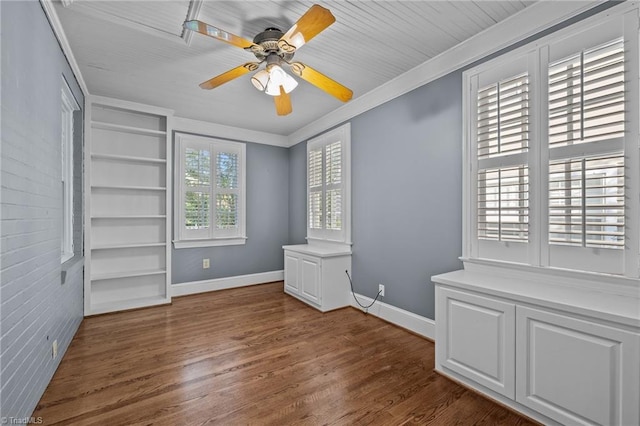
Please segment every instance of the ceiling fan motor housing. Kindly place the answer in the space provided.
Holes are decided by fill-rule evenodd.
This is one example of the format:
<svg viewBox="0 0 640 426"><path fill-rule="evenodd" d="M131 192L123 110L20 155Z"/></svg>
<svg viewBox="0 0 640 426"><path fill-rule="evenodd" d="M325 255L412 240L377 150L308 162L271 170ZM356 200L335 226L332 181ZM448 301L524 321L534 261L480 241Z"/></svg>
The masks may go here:
<svg viewBox="0 0 640 426"><path fill-rule="evenodd" d="M253 42L261 48L257 49L250 49L257 59L261 61L268 57L274 53L286 62L290 61L293 57L295 52L286 52L281 49L278 42L284 34L280 29L271 26L255 36Z"/></svg>

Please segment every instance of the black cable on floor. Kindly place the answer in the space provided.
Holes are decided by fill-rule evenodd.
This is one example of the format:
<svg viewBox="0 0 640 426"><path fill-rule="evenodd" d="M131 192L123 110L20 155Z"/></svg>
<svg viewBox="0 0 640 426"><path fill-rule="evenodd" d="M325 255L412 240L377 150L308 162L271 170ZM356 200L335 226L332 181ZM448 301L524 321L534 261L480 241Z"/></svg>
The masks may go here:
<svg viewBox="0 0 640 426"><path fill-rule="evenodd" d="M380 290L373 301L367 306L362 305L359 301L355 295L355 293L353 287L353 283L350 275L347 269L345 272L349 280L352 294L355 300L360 307L365 310L365 313L368 313L368 308L370 308L378 299L382 292Z"/></svg>

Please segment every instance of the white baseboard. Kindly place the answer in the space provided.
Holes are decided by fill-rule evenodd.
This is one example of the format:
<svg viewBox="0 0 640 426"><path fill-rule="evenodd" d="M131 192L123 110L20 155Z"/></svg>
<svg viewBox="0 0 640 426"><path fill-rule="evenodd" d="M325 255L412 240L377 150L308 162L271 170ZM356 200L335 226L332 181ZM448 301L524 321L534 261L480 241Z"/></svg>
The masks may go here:
<svg viewBox="0 0 640 426"><path fill-rule="evenodd" d="M376 301L374 305L369 308L367 312L388 322L406 329L431 340L435 341L435 321L427 318L380 301ZM373 299L356 293L355 295L360 303L366 306L372 303ZM351 294L350 298L352 306L359 310L363 310L357 303Z"/></svg>
<svg viewBox="0 0 640 426"><path fill-rule="evenodd" d="M171 285L171 292L173 297L195 294L206 292L247 286L271 282L284 280L284 270L274 271L252 274L206 280L174 284Z"/></svg>

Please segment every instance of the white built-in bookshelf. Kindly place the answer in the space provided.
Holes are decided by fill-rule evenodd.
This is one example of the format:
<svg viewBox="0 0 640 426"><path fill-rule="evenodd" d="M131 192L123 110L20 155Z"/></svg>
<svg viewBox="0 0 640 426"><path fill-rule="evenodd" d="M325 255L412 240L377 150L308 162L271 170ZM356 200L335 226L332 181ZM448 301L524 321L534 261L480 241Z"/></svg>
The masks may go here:
<svg viewBox="0 0 640 426"><path fill-rule="evenodd" d="M171 163L171 125L172 111L92 95L86 108L85 191L86 197L85 220L85 315L90 315L161 304L170 302L170 283Z"/></svg>

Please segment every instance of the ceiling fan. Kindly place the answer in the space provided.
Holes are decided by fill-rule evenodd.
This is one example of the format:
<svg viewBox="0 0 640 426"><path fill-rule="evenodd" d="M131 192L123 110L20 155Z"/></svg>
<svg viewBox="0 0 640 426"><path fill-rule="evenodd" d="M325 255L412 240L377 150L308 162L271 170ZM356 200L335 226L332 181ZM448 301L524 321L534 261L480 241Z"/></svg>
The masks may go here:
<svg viewBox="0 0 640 426"><path fill-rule="evenodd" d="M293 111L289 94L299 83L282 69L282 65L287 64L292 72L313 85L345 102L351 99L353 92L348 88L301 62L291 62L296 50L302 46L334 22L335 18L329 10L315 4L285 33L276 28L268 28L254 37L253 42L197 20L184 21L185 28L220 40L249 51L255 55L259 62L248 62L199 84L202 89L212 89L250 72L257 70L262 63L266 61L266 67L255 74L250 80L257 89L273 96L277 115L287 115Z"/></svg>

